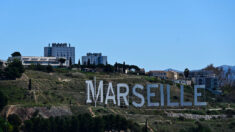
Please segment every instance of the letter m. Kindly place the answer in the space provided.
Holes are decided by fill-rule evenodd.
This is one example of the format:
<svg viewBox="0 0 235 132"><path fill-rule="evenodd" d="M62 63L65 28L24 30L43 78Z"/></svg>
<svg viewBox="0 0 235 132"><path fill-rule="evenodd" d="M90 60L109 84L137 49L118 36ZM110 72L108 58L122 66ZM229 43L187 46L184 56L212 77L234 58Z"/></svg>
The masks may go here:
<svg viewBox="0 0 235 132"><path fill-rule="evenodd" d="M93 99L95 102L96 103L98 99L98 98L100 94L100 102L103 103L103 82L102 80L99 82L98 93L96 93L96 89L95 89L93 84L91 80L87 80L86 82L87 86L87 98L86 103L92 103L92 101ZM92 100L91 99L91 95L92 95ZM90 93L91 91L91 94Z"/></svg>

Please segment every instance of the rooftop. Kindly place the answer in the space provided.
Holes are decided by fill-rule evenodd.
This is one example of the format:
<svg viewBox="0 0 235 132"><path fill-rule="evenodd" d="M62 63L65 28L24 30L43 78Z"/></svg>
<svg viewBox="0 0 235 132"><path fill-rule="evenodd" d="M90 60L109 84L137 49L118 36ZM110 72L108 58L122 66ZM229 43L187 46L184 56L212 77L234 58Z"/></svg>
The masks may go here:
<svg viewBox="0 0 235 132"><path fill-rule="evenodd" d="M70 47L70 45L71 44L63 43L52 43L52 46L51 46L50 42L48 46L49 47ZM69 45L69 46L68 46L68 45Z"/></svg>

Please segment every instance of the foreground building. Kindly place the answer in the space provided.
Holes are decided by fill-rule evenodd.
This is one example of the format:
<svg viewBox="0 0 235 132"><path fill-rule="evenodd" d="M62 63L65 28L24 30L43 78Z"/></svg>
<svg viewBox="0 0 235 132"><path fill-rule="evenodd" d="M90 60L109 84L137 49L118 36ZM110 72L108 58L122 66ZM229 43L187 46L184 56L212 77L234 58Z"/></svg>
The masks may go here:
<svg viewBox="0 0 235 132"><path fill-rule="evenodd" d="M68 46L67 43L52 43L52 47L49 43L48 47L44 47L44 57L57 57L61 58L62 57L66 58L66 60L69 60L67 61L66 61L66 65L69 65L69 61L71 59L72 64L75 64L75 47L71 47L70 44Z"/></svg>
<svg viewBox="0 0 235 132"><path fill-rule="evenodd" d="M44 57L28 56L20 56L16 57L9 57L9 59L10 61L14 59L19 59L22 63L22 65L27 67L27 66L40 64L41 65L45 66L50 65L54 67L63 66L69 67L67 66L69 66L68 63L69 65L68 61L70 60L66 60L64 64L61 64L59 60L62 57L58 58L60 57ZM66 59L65 57L64 59Z"/></svg>
<svg viewBox="0 0 235 132"><path fill-rule="evenodd" d="M102 53L87 53L87 56L82 56L82 64L85 65L91 64L92 65L100 65L98 64L106 65L107 63L107 56L102 56Z"/></svg>

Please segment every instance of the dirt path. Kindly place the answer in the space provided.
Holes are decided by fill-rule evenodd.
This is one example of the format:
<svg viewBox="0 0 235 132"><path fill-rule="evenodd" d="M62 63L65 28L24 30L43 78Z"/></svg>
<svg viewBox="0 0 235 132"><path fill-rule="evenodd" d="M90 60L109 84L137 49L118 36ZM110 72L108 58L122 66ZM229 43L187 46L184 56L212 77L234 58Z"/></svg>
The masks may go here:
<svg viewBox="0 0 235 132"><path fill-rule="evenodd" d="M89 112L91 113L92 117L95 117L96 116L91 107L89 107Z"/></svg>
<svg viewBox="0 0 235 132"><path fill-rule="evenodd" d="M117 114L117 112L112 109L109 110L115 114Z"/></svg>
<svg viewBox="0 0 235 132"><path fill-rule="evenodd" d="M7 117L12 113L15 107L15 105L9 105L9 108L7 109L6 116Z"/></svg>
<svg viewBox="0 0 235 132"><path fill-rule="evenodd" d="M154 131L149 125L147 126L150 131L150 132L154 132Z"/></svg>

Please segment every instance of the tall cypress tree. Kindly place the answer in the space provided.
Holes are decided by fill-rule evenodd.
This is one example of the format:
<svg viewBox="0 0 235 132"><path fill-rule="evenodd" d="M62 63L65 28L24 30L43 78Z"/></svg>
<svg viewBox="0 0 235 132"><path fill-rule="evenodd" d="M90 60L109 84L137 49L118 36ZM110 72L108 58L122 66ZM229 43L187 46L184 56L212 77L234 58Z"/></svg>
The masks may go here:
<svg viewBox="0 0 235 132"><path fill-rule="evenodd" d="M29 79L28 90L31 90L32 88L32 84L31 79Z"/></svg>

